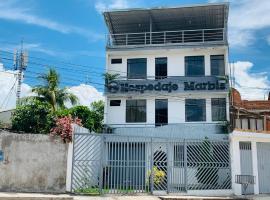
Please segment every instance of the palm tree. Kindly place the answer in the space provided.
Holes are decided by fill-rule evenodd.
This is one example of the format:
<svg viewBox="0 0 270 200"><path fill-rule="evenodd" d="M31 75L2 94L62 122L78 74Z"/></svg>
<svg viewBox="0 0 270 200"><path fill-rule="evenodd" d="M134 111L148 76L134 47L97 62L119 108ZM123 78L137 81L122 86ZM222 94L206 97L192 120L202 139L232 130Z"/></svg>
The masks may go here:
<svg viewBox="0 0 270 200"><path fill-rule="evenodd" d="M119 76L119 74L114 74L107 73L103 74L103 76L105 80L105 87L108 87L109 83L110 82L118 78Z"/></svg>
<svg viewBox="0 0 270 200"><path fill-rule="evenodd" d="M68 92L66 88L59 88L60 79L59 75L55 69L50 68L48 72L40 75L38 77L43 83L44 84L33 87L32 92L36 93L37 95L36 97L32 97L34 98L48 103L52 106L52 110L55 111L59 108L65 108L64 102L70 101L72 105L77 104L78 100L78 98L74 95Z"/></svg>

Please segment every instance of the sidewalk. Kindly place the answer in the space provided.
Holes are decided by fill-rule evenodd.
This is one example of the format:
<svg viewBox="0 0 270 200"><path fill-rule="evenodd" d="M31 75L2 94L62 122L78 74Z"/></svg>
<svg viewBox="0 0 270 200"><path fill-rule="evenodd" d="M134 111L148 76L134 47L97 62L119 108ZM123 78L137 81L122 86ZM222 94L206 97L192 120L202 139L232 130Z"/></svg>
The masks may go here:
<svg viewBox="0 0 270 200"><path fill-rule="evenodd" d="M0 192L0 200L221 200L242 199L263 200L270 200L270 195L249 195L244 198L244 196L236 197L215 197L195 196L164 196L142 195L131 195L127 196L123 195L117 195L95 196L80 196L65 194L51 194L29 193L14 193Z"/></svg>

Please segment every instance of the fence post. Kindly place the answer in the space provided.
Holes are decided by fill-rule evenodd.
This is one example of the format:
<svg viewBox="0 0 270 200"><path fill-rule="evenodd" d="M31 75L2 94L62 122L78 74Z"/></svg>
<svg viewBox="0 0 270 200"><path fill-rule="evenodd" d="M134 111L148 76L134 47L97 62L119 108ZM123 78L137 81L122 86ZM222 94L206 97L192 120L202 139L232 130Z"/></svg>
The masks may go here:
<svg viewBox="0 0 270 200"><path fill-rule="evenodd" d="M169 145L169 141L167 140L166 148L167 160L167 194L169 194L170 190L170 184L171 180L170 182L171 172L171 166L170 162L171 164L169 157L170 153L169 155L169 147L173 145Z"/></svg>
<svg viewBox="0 0 270 200"><path fill-rule="evenodd" d="M188 181L187 166L187 144L185 138L184 140L184 173L185 187L186 193L188 189Z"/></svg>
<svg viewBox="0 0 270 200"><path fill-rule="evenodd" d="M150 145L151 149L151 153L150 164L150 173L151 171L150 176L150 191L152 195L153 193L154 186L153 183L154 185L153 180L153 158L154 160L153 155L153 138L151 138L151 147Z"/></svg>
<svg viewBox="0 0 270 200"><path fill-rule="evenodd" d="M101 144L100 148L101 146L100 160L100 164L99 179L99 191L101 195L104 192L102 191L103 185L103 160L105 156L104 154L105 142L105 136L100 136L101 138Z"/></svg>

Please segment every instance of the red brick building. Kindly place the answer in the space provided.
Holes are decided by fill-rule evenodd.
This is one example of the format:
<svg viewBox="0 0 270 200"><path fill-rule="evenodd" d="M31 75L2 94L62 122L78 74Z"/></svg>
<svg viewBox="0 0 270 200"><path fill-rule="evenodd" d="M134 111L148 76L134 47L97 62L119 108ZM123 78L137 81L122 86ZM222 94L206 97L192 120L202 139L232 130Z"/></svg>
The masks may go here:
<svg viewBox="0 0 270 200"><path fill-rule="evenodd" d="M270 94L269 92L268 100L244 100L242 99L240 94L237 90L233 88L231 92L231 118L232 124L234 128L247 130L258 131L265 131L269 132L270 130Z"/></svg>

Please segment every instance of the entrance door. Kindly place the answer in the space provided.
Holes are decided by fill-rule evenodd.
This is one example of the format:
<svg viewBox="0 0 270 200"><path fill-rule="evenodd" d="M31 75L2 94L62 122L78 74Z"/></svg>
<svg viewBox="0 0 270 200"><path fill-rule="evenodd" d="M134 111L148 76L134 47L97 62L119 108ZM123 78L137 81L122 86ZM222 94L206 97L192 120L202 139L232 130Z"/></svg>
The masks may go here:
<svg viewBox="0 0 270 200"><path fill-rule="evenodd" d="M252 155L251 142L241 142L239 143L240 149L240 155L241 171L241 175L253 175L252 159ZM244 189L243 185L242 187L242 194L253 194L254 192L254 186L249 184L245 192Z"/></svg>
<svg viewBox="0 0 270 200"><path fill-rule="evenodd" d="M258 166L258 170L259 188L259 193L270 193L270 157L269 159L270 151L270 143L257 143L257 148Z"/></svg>

